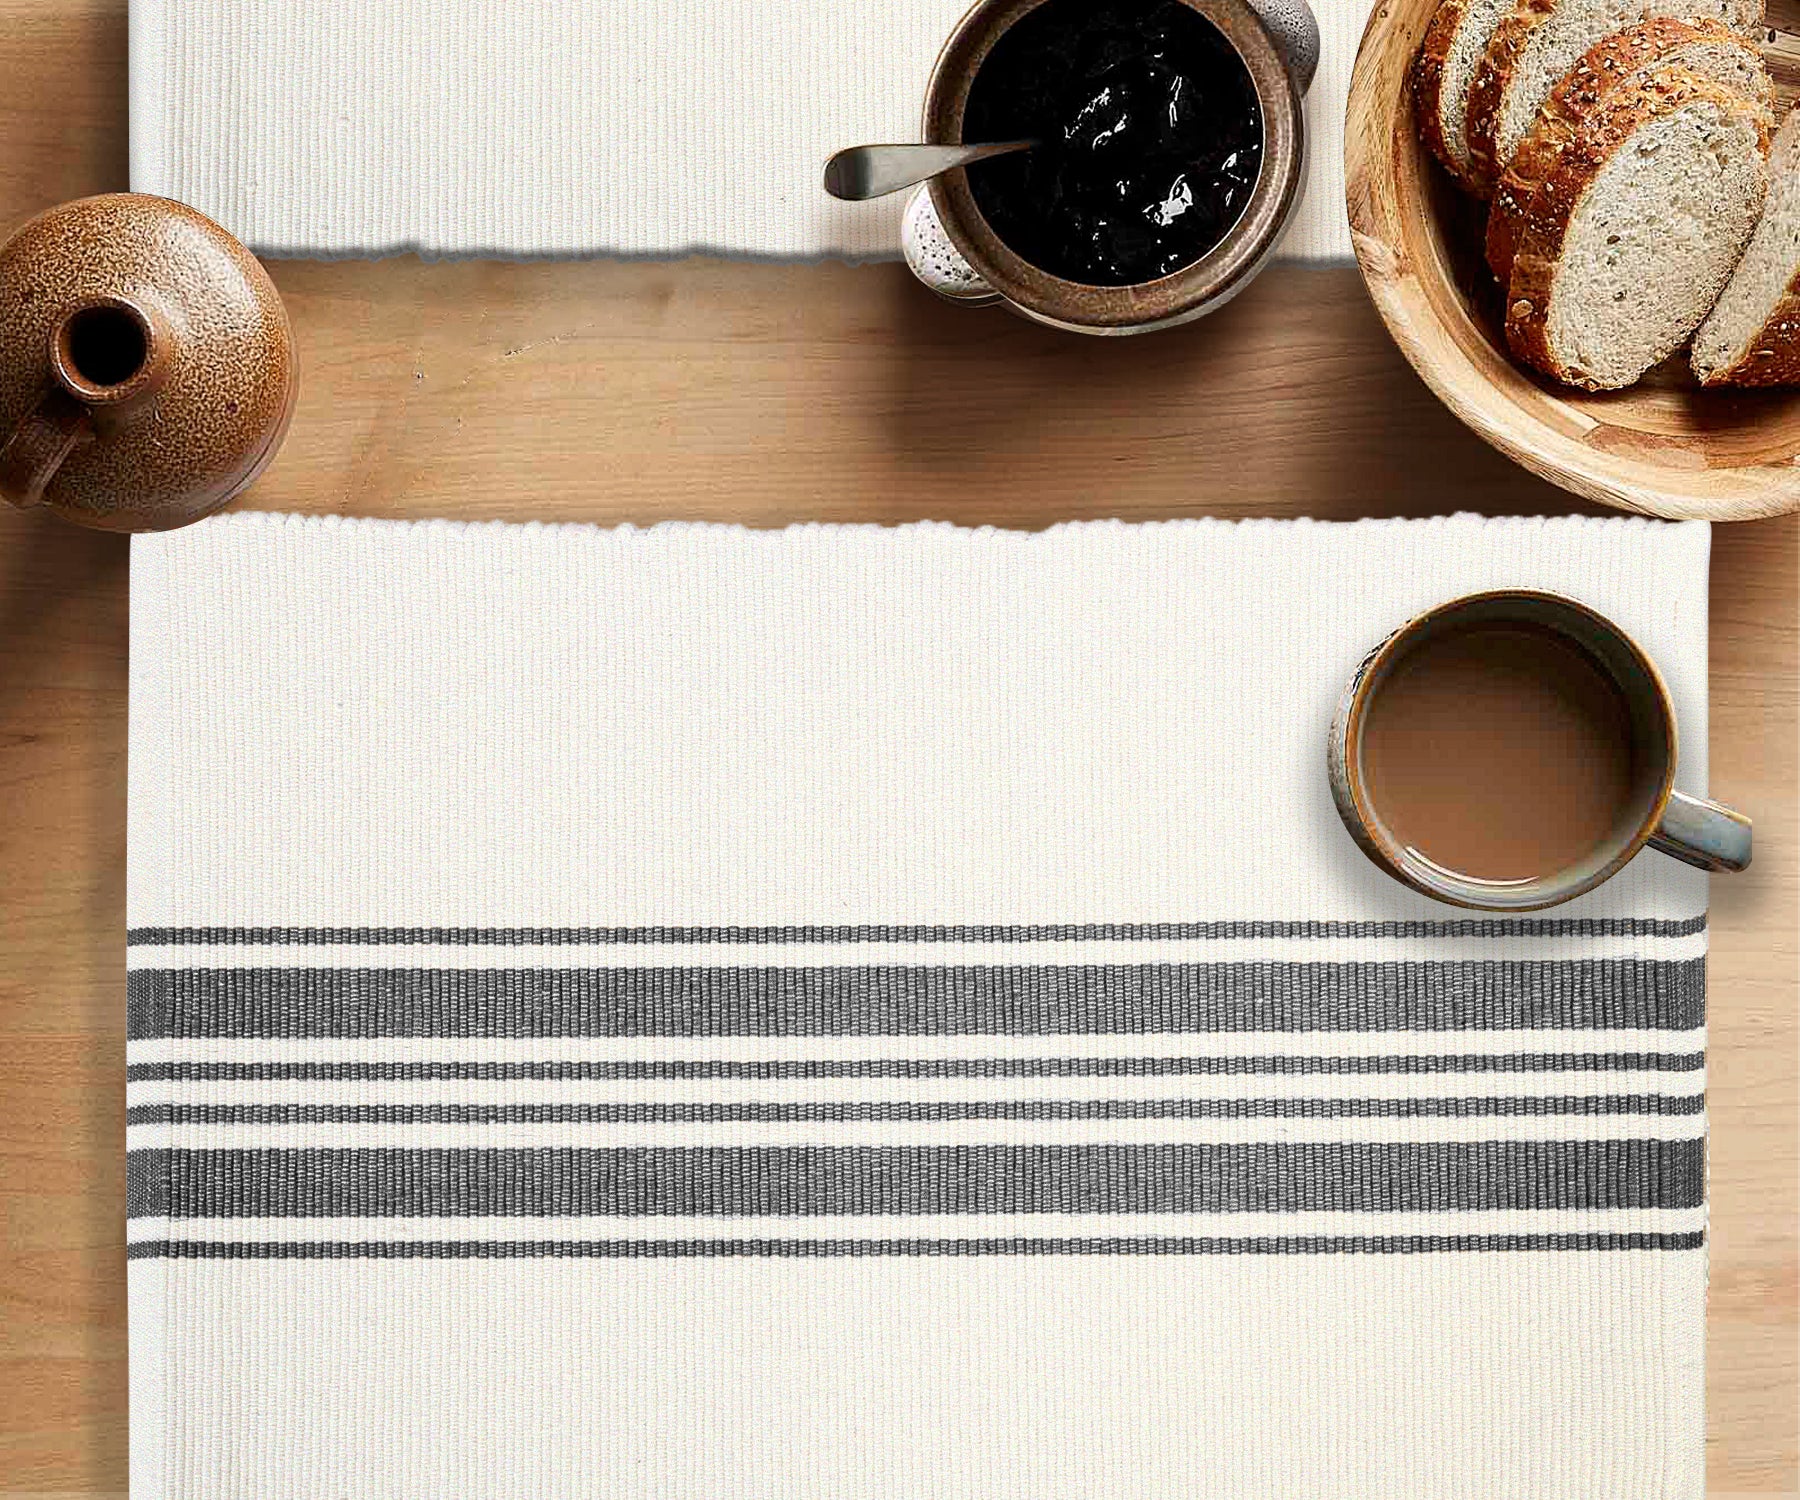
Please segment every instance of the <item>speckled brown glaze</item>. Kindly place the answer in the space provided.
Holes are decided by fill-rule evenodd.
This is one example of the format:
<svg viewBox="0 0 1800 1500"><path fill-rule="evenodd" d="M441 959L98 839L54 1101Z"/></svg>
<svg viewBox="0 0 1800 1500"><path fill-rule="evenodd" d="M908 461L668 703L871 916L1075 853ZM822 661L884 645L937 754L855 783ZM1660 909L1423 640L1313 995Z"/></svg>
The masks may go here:
<svg viewBox="0 0 1800 1500"><path fill-rule="evenodd" d="M1246 64L1263 113L1264 147L1261 173L1241 215L1224 239L1201 259L1160 280L1126 286L1094 286L1059 278L1024 260L1000 239L977 207L962 169L932 179L928 191L947 236L980 277L1018 310L1037 321L1068 330L1097 334L1133 334L1181 324L1214 309L1246 286L1266 261L1299 196L1305 168L1304 125L1300 85L1268 30L1243 0L1182 0L1220 30ZM974 76L1002 34L1044 0L978 0L946 43L927 88L923 138L930 143L960 143L963 115Z"/></svg>
<svg viewBox="0 0 1800 1500"><path fill-rule="evenodd" d="M292 416L298 376L291 330L275 287L254 257L219 226L183 204L146 195L118 194L76 200L27 222L0 250L0 491L15 504L41 503L84 525L119 531L162 530L186 524L219 508L253 481L272 458ZM143 354L97 380L83 374L82 317L135 329Z"/></svg>

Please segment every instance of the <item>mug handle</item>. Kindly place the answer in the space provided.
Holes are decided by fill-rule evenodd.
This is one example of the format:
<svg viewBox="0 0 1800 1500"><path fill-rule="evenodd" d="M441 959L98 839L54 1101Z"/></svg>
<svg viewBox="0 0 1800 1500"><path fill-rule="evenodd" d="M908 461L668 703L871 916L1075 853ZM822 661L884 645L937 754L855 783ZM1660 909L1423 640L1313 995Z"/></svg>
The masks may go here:
<svg viewBox="0 0 1800 1500"><path fill-rule="evenodd" d="M1742 871L1752 862L1752 823L1747 817L1723 805L1674 791L1649 842L1654 848L1685 863L1707 871Z"/></svg>
<svg viewBox="0 0 1800 1500"><path fill-rule="evenodd" d="M1292 74L1299 93L1304 96L1315 76L1321 53L1320 32L1316 18L1306 0L1245 0L1263 24Z"/></svg>
<svg viewBox="0 0 1800 1500"><path fill-rule="evenodd" d="M51 386L0 447L0 495L18 508L38 505L61 464L75 448L93 437L92 413L59 386Z"/></svg>

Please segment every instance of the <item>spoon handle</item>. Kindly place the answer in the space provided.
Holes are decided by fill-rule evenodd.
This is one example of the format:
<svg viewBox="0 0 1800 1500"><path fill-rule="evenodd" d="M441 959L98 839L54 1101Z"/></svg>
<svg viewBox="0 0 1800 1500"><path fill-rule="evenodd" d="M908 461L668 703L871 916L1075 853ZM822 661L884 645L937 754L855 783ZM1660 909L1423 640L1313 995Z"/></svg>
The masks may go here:
<svg viewBox="0 0 1800 1500"><path fill-rule="evenodd" d="M824 190L840 199L859 201L886 195L927 180L942 173L981 160L1030 148L1036 141L1024 140L972 145L871 144L838 151L825 163Z"/></svg>

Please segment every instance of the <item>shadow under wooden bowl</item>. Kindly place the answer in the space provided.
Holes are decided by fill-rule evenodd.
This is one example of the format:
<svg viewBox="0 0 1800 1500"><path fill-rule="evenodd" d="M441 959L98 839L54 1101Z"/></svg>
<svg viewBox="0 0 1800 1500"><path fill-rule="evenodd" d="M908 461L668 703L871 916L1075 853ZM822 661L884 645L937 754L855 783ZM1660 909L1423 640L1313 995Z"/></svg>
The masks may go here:
<svg viewBox="0 0 1800 1500"><path fill-rule="evenodd" d="M1482 259L1485 206L1462 194L1424 148L1413 127L1411 66L1437 0L1384 0L1370 16L1353 70L1346 121L1347 208L1356 257L1374 303L1401 351L1441 400L1479 435L1528 469L1576 493L1611 506L1664 517L1731 521L1800 510L1800 390L1703 391L1688 373L1685 349L1629 390L1595 394L1562 387L1514 363L1505 347L1502 292ZM1771 48L1769 59L1781 95L1790 98L1800 78L1782 51Z"/></svg>

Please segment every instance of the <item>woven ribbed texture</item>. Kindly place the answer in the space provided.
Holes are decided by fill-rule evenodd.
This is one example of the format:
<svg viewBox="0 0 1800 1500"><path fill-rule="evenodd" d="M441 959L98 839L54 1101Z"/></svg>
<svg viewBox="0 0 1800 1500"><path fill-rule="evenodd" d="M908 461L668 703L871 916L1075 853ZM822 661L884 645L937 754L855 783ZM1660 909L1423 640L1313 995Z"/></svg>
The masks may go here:
<svg viewBox="0 0 1800 1500"><path fill-rule="evenodd" d="M897 255L900 203L838 205L819 189L820 167L831 151L856 142L917 139L925 83L938 49L967 4L962 0L317 0L131 0L131 186L194 204L266 255L361 256L416 250L435 255L676 255L697 250L771 257L889 257ZM1319 0L1324 55L1308 101L1310 179L1284 248L1298 259L1349 257L1343 205L1342 118L1352 59L1367 11L1363 0Z"/></svg>
<svg viewBox="0 0 1800 1500"><path fill-rule="evenodd" d="M234 516L133 542L127 1176L134 1500L605 1496L610 1500L1159 1500L1163 1497L1699 1497L1703 1486L1705 878L1650 854L1577 904L1502 920L1431 904L1373 870L1335 820L1323 745L1335 697L1365 651L1409 615L1462 591L1522 584L1576 595L1631 629L1664 670L1682 723L1685 789L1705 790L1707 529L1630 520L1074 525L1039 535L926 527L626 530Z"/></svg>

